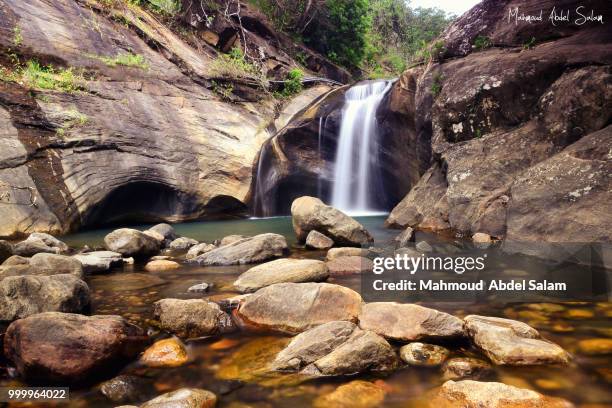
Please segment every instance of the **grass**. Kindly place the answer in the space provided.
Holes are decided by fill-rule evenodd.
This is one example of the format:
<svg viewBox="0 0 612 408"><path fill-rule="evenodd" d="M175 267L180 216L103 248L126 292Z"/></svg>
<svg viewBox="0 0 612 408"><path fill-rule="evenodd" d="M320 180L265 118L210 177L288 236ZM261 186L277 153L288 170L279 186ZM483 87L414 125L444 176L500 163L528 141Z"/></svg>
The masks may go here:
<svg viewBox="0 0 612 408"><path fill-rule="evenodd" d="M476 37L474 41L473 46L476 50L480 51L485 49L491 47L492 44L490 39L488 37L480 35Z"/></svg>
<svg viewBox="0 0 612 408"><path fill-rule="evenodd" d="M133 67L142 69L147 70L149 66L145 59L143 55L130 53L126 53L124 54L120 54L114 57L101 56L97 55L87 55L93 58L97 59L103 62L108 66L112 67L121 66Z"/></svg>
<svg viewBox="0 0 612 408"><path fill-rule="evenodd" d="M76 71L72 68L65 69L61 68L54 68L52 65L44 66L34 60L30 60L23 66L16 66L13 70L2 66L0 69L0 80L7 82L16 82L32 89L37 89L61 91L71 93L83 89L83 83L85 79L81 73Z"/></svg>
<svg viewBox="0 0 612 408"><path fill-rule="evenodd" d="M263 88L267 88L268 84L260 69L258 67L246 60L242 52L239 48L233 48L229 54L220 54L211 64L211 72L213 76L226 79L234 80L247 79L253 80L259 83Z"/></svg>
<svg viewBox="0 0 612 408"><path fill-rule="evenodd" d="M440 93L442 89L442 82L444 78L442 73L438 72L437 72L433 74L433 79L431 87L431 91L434 98L438 96Z"/></svg>
<svg viewBox="0 0 612 408"><path fill-rule="evenodd" d="M22 44L23 40L22 32L20 27L14 27L13 32L13 41L14 45L18 47L19 46Z"/></svg>
<svg viewBox="0 0 612 408"><path fill-rule="evenodd" d="M295 68L288 72L288 73L281 93L282 97L290 97L302 91L303 87L302 80L304 76L303 72L299 68Z"/></svg>
<svg viewBox="0 0 612 408"><path fill-rule="evenodd" d="M85 114L80 112L76 109L71 109L63 113L65 119L61 127L57 128L56 132L58 136L63 137L69 129L77 127L86 125L89 121L89 117Z"/></svg>
<svg viewBox="0 0 612 408"><path fill-rule="evenodd" d="M522 47L524 51L525 50L528 50L533 49L536 43L536 38L534 37L532 37L529 41L525 42Z"/></svg>

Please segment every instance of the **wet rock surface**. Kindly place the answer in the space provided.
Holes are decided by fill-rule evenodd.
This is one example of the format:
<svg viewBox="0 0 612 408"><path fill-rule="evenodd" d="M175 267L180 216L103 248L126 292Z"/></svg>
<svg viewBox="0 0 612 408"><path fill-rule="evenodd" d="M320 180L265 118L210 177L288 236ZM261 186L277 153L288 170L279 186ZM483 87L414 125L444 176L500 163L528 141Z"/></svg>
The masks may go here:
<svg viewBox="0 0 612 408"><path fill-rule="evenodd" d="M570 358L569 354L559 346L541 338L537 330L522 322L500 318L471 315L464 318L466 330L475 345L481 349L495 364L524 365L567 363Z"/></svg>
<svg viewBox="0 0 612 408"><path fill-rule="evenodd" d="M329 407L346 408L374 408L379 406L384 401L386 393L384 389L370 382L358 380L355 380L340 386L332 392L316 399L313 404L313 408L325 408Z"/></svg>
<svg viewBox="0 0 612 408"><path fill-rule="evenodd" d="M356 321L361 307L362 298L357 292L342 286L325 283L281 283L262 288L245 299L236 312L237 316L247 324L258 328L289 333L298 333L323 323L339 320Z"/></svg>
<svg viewBox="0 0 612 408"><path fill-rule="evenodd" d="M120 265L123 261L123 257L121 253L110 251L95 251L74 255L73 257L81 263L85 273L101 273L110 270L112 267Z"/></svg>
<svg viewBox="0 0 612 408"><path fill-rule="evenodd" d="M140 352L146 340L144 333L139 327L127 323L121 316L86 316L74 314L49 312L39 314L15 321L7 329L4 344L4 352L7 357L16 367L20 375L29 381L69 383L82 383L126 364Z"/></svg>
<svg viewBox="0 0 612 408"><path fill-rule="evenodd" d="M181 389L163 394L141 405L140 408L168 408L172 407L191 408L212 408L216 406L217 398L215 394L207 390L188 388L181 388Z"/></svg>
<svg viewBox="0 0 612 408"><path fill-rule="evenodd" d="M145 265L145 270L152 272L160 272L174 270L180 268L180 264L174 261L168 260L152 260Z"/></svg>
<svg viewBox="0 0 612 408"><path fill-rule="evenodd" d="M401 341L414 341L428 339L460 338L465 334L461 320L449 314L432 309L413 304L402 304L391 302L376 302L365 304L362 308L359 317L359 324L362 329L373 331L389 339Z"/></svg>
<svg viewBox="0 0 612 408"><path fill-rule="evenodd" d="M100 391L107 399L115 403L122 403L137 402L145 400L152 394L154 390L152 385L150 382L143 378L131 375L120 375L101 384Z"/></svg>
<svg viewBox="0 0 612 408"><path fill-rule="evenodd" d="M0 321L11 321L44 312L57 312L78 313L86 311L90 305L90 290L86 283L74 275L64 274L63 275L41 276L28 275L6 277L0 281Z"/></svg>
<svg viewBox="0 0 612 408"><path fill-rule="evenodd" d="M416 342L401 346L399 352L400 358L406 363L413 366L435 367L441 365L448 358L450 351L446 348L441 346Z"/></svg>
<svg viewBox="0 0 612 408"><path fill-rule="evenodd" d="M243 273L234 283L234 287L239 291L243 293L254 292L263 287L278 283L284 283L291 282L295 283L306 282L318 282L326 280L329 276L329 272L325 262L314 260L286 259L279 259L256 266Z"/></svg>
<svg viewBox="0 0 612 408"><path fill-rule="evenodd" d="M193 261L203 266L228 265L232 265L247 264L261 262L280 257L286 254L288 248L286 240L282 235L277 234L267 233L248 238L241 239L220 247L214 249L194 258Z"/></svg>
<svg viewBox="0 0 612 408"><path fill-rule="evenodd" d="M305 196L297 199L292 203L291 210L293 227L299 241L304 242L311 230L315 230L325 235L333 240L337 245L351 245L358 246L364 244L370 243L374 240L367 230L360 224L352 218L332 207L324 204L319 198Z"/></svg>
<svg viewBox="0 0 612 408"><path fill-rule="evenodd" d="M140 358L140 363L148 367L158 368L169 367L178 367L185 364L189 359L187 351L184 344L178 338L170 338L157 341L144 351L144 352Z"/></svg>
<svg viewBox="0 0 612 408"><path fill-rule="evenodd" d="M229 332L234 330L234 325L230 316L221 310L219 306L215 303L197 299L186 300L176 299L162 299L154 304L154 316L159 320L161 328L182 338L193 338L224 333Z"/></svg>
<svg viewBox="0 0 612 408"><path fill-rule="evenodd" d="M443 365L442 370L444 379L451 380L455 380L468 378L475 379L481 379L489 377L493 374L492 366L487 362L480 359L468 357L457 357L447 360Z"/></svg>

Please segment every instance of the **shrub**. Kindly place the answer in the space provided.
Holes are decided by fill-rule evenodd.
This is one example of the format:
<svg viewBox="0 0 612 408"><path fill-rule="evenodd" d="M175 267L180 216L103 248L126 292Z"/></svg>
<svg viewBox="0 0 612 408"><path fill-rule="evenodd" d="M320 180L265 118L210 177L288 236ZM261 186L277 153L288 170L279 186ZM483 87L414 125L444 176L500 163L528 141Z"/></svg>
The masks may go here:
<svg viewBox="0 0 612 408"><path fill-rule="evenodd" d="M527 50L531 49L535 46L536 42L536 38L534 37L531 38L531 39L523 44L523 50Z"/></svg>
<svg viewBox="0 0 612 408"><path fill-rule="evenodd" d="M259 68L247 60L240 48L235 47L227 54L221 54L211 63L211 73L214 77L235 80L252 80L259 84L262 88L267 89L268 85L268 81L267 80Z"/></svg>
<svg viewBox="0 0 612 408"><path fill-rule="evenodd" d="M284 85L282 93L283 97L289 97L298 93L302 91L303 87L302 80L304 76L303 72L299 68L295 68L288 72Z"/></svg>
<svg viewBox="0 0 612 408"><path fill-rule="evenodd" d="M476 50L480 51L490 47L492 45L491 41L488 37L480 35L476 37L474 41L473 46Z"/></svg>

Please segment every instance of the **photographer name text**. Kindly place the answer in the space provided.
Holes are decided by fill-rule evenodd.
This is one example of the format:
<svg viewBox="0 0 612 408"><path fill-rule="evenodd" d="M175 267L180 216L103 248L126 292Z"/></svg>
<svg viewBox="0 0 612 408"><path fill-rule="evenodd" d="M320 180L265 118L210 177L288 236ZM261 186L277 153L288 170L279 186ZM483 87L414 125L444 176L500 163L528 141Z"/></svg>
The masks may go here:
<svg viewBox="0 0 612 408"><path fill-rule="evenodd" d="M578 6L575 10L565 9L558 9L554 6L550 12L551 13L546 13L542 10L535 14L526 14L520 11L519 7L511 8L508 13L508 23L513 22L517 25L520 23L532 23L543 22L545 18L554 26L561 24L565 24L572 23L579 26L589 23L597 23L604 24L603 14L599 14L594 10L587 10L585 6Z"/></svg>
<svg viewBox="0 0 612 408"><path fill-rule="evenodd" d="M564 282L555 282L544 280L500 280L500 279L488 281L482 280L471 282L450 282L443 280L422 279L420 280L402 280L391 282L387 282L383 280L373 280L373 289L377 291L470 291L474 292L495 291L515 292L536 291L552 291L563 292L567 291L567 284Z"/></svg>

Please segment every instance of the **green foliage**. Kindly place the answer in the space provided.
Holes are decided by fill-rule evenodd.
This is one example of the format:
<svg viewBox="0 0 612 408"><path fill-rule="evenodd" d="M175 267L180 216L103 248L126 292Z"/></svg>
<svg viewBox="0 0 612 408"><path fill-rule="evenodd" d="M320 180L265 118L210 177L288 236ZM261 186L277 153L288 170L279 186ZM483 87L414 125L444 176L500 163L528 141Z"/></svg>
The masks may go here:
<svg viewBox="0 0 612 408"><path fill-rule="evenodd" d="M303 72L299 68L295 68L288 72L284 85L282 92L282 97L289 97L294 95L302 91L303 87L302 81L304 76Z"/></svg>
<svg viewBox="0 0 612 408"><path fill-rule="evenodd" d="M171 16L175 16L181 9L181 3L177 0L146 0L151 8L155 11Z"/></svg>
<svg viewBox="0 0 612 408"><path fill-rule="evenodd" d="M532 37L529 41L525 42L522 47L524 51L525 50L529 50L533 48L535 46L536 42L536 38L534 37Z"/></svg>
<svg viewBox="0 0 612 408"><path fill-rule="evenodd" d="M267 80L259 67L248 61L240 48L235 47L227 54L221 54L212 62L210 67L212 75L218 78L222 78L232 80L249 80L257 83L262 89L267 89L269 84Z"/></svg>
<svg viewBox="0 0 612 408"><path fill-rule="evenodd" d="M26 63L25 67L21 67L13 72L13 79L33 89L38 89L57 90L70 93L82 89L82 84L85 80L83 76L72 68L64 69L55 68L51 66L42 66L36 60L31 60Z"/></svg>
<svg viewBox="0 0 612 408"><path fill-rule="evenodd" d="M442 89L442 83L444 78L443 74L439 72L435 72L432 77L432 80L431 91L434 98L438 96L440 93Z"/></svg>
<svg viewBox="0 0 612 408"><path fill-rule="evenodd" d="M13 30L13 42L15 46L19 46L22 44L23 40L23 38L21 28L16 26Z"/></svg>
<svg viewBox="0 0 612 408"><path fill-rule="evenodd" d="M93 55L89 55L92 57L98 59L103 62L108 66L113 67L120 65L120 66L124 66L140 68L144 70L148 69L149 67L143 55L130 53L126 53L124 54L120 54L114 57L101 56Z"/></svg>
<svg viewBox="0 0 612 408"><path fill-rule="evenodd" d="M474 41L473 46L477 51L480 51L490 47L492 45L491 41L488 37L480 35L476 37Z"/></svg>

